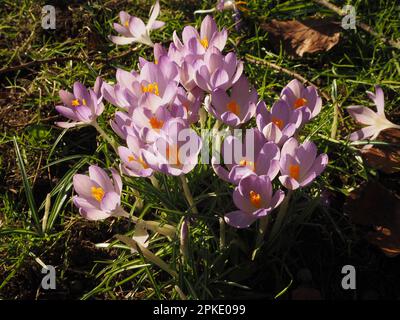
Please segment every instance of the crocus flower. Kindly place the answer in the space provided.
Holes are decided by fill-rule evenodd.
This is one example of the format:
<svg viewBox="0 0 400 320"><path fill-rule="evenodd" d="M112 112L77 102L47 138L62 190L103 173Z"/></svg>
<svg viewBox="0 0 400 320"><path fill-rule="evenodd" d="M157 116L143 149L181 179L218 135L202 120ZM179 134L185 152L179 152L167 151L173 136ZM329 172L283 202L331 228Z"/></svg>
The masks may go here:
<svg viewBox="0 0 400 320"><path fill-rule="evenodd" d="M222 145L221 152L224 162L224 166L221 165L214 155L212 159L212 165L215 172L220 178L226 181L237 185L243 177L250 174L263 175L267 175L271 181L275 178L279 171L279 166L280 152L278 147L272 142L266 142L261 133L256 129L249 129L243 142L240 138L233 136L226 137Z"/></svg>
<svg viewBox="0 0 400 320"><path fill-rule="evenodd" d="M180 119L172 119L168 121L160 132L160 135L149 150L143 150L143 157L152 169L167 174L177 176L188 173L194 168L198 161L198 155L202 145L202 141L195 131L189 128L184 120Z"/></svg>
<svg viewBox="0 0 400 320"><path fill-rule="evenodd" d="M128 113L120 111L117 111L114 116L114 119L110 121L110 125L113 130L117 135L123 139L126 139L128 133L127 132L127 128L133 127L131 115L130 117Z"/></svg>
<svg viewBox="0 0 400 320"><path fill-rule="evenodd" d="M254 115L256 111L256 106L258 95L255 89L249 87L249 83L246 77L243 74L236 83L232 87L230 96L222 89L217 89L212 92L211 97L211 103L206 105L206 109L216 118L228 125L232 127L237 127L242 124L248 122Z"/></svg>
<svg viewBox="0 0 400 320"><path fill-rule="evenodd" d="M156 97L160 104L169 104L175 100L179 80L178 69L177 65L166 56L161 56L157 64L149 62L144 65L136 79L128 78L123 79L125 88L138 99L138 104L141 105L144 103L140 99L145 99L149 95Z"/></svg>
<svg viewBox="0 0 400 320"><path fill-rule="evenodd" d="M375 86L375 94L371 92L367 91L369 98L373 101L377 108L377 112L374 112L369 108L362 106L351 106L347 108L347 110L353 119L358 122L366 126L350 135L350 140L354 141L363 139L370 138L371 140L376 139L380 132L385 129L394 128L400 129L400 126L393 123L388 120L387 119L384 112L384 95L383 91L380 86Z"/></svg>
<svg viewBox="0 0 400 320"><path fill-rule="evenodd" d="M102 102L101 90L102 82L101 78L97 77L94 89L88 89L79 82L75 82L73 86L73 93L60 89L59 94L64 106L56 106L56 110L61 114L73 122L56 122L57 125L63 128L70 128L79 125L92 124L103 111L104 110L104 106Z"/></svg>
<svg viewBox="0 0 400 320"><path fill-rule="evenodd" d="M290 138L283 146L281 151L280 168L281 175L279 179L283 186L290 190L294 190L300 187L303 187L309 184L319 175L320 175L325 168L328 162L328 156L325 154L321 154L317 156L317 147L313 142L307 141L300 145L295 138Z"/></svg>
<svg viewBox="0 0 400 320"><path fill-rule="evenodd" d="M183 111L182 118L186 120L190 124L197 122L199 119L199 111L201 104L201 95L196 95L191 92L186 92L183 88L179 87L177 93L176 99L174 103L171 108L172 113L174 117L178 117L181 110Z"/></svg>
<svg viewBox="0 0 400 320"><path fill-rule="evenodd" d="M256 121L258 129L262 132L264 136L268 141L272 141L281 146L289 138L294 135L297 129L301 126L304 113L297 109L293 110L284 100L279 100L274 103L270 111L268 111L264 102L260 102L257 107L257 112Z"/></svg>
<svg viewBox="0 0 400 320"><path fill-rule="evenodd" d="M232 10L236 11L239 10L244 11L248 11L248 9L242 6L246 6L247 4L248 3L244 1L224 0L218 0L216 7L217 11Z"/></svg>
<svg viewBox="0 0 400 320"><path fill-rule="evenodd" d="M168 52L167 51L160 43L156 43L153 48L154 62L156 64L158 64L159 60L161 57L162 56L168 56ZM139 64L140 70L146 63L150 62L149 61L142 57L139 57Z"/></svg>
<svg viewBox="0 0 400 320"><path fill-rule="evenodd" d="M183 30L182 35L182 43L174 31L173 40L174 48L178 51L186 51L186 53L193 53L194 48L198 55L202 55L210 48L218 48L221 52L224 48L227 40L227 32L225 28L219 32L216 24L213 18L208 14L202 21L200 29L200 34L196 29L191 26L186 26ZM191 39L195 39L196 43L190 44L189 43ZM197 47L196 42L198 45Z"/></svg>
<svg viewBox="0 0 400 320"><path fill-rule="evenodd" d="M277 190L273 195L273 188L270 180L268 176L264 175L258 176L253 174L247 176L240 180L239 184L235 189L233 193L233 201L235 205L239 210L228 213L224 216L226 223L236 228L247 228L255 221L260 218L268 215L272 210L280 205L283 200L285 195L282 190Z"/></svg>
<svg viewBox="0 0 400 320"><path fill-rule="evenodd" d="M123 163L121 167L122 172L130 176L139 177L147 177L153 174L153 170L149 166L143 159L142 150L146 147L144 143L140 141L138 137L132 135L128 135L126 139L127 147L122 146L118 147L118 152L121 159Z"/></svg>
<svg viewBox="0 0 400 320"><path fill-rule="evenodd" d="M140 43L151 46L155 46L154 45L150 38L150 31L161 28L165 23L161 21L156 20L160 12L160 8L159 1L157 0L155 4L150 11L150 16L147 25L139 18L131 16L127 13L123 11L120 12L120 18L121 24L114 23L114 29L123 36L110 36L110 40L116 44L123 45L130 44L134 42Z"/></svg>
<svg viewBox="0 0 400 320"><path fill-rule="evenodd" d="M207 51L204 56L204 61L200 61L196 69L195 77L195 81L198 87L209 93L219 88L223 90L227 90L238 81L243 71L243 63L237 60L236 55L231 52L225 56L215 47Z"/></svg>
<svg viewBox="0 0 400 320"><path fill-rule="evenodd" d="M300 109L303 113L303 123L313 118L319 114L321 110L322 104L322 100L318 93L316 88L312 86L304 87L302 83L296 79L290 81L288 85L284 87L281 93L281 99L287 102L290 107L294 109Z"/></svg>
<svg viewBox="0 0 400 320"><path fill-rule="evenodd" d="M122 188L122 180L118 173L113 169L111 169L112 175L112 181L109 177L106 171L95 165L91 165L89 168L89 176L77 174L73 177L73 182L74 190L78 195L73 198L74 205L79 208L80 214L85 218L91 220L101 220L113 216L117 216L126 215L120 207L120 200Z"/></svg>

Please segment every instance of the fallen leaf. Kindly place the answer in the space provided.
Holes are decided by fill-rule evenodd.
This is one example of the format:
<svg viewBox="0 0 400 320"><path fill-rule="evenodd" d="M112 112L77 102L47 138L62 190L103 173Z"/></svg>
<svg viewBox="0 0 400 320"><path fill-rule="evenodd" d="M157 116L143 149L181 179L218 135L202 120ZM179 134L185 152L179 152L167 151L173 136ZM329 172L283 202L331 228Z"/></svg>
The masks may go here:
<svg viewBox="0 0 400 320"><path fill-rule="evenodd" d="M279 44L279 40L283 41L285 48L285 50L289 55L302 57L306 53L315 53L321 51L328 51L338 43L340 36L340 27L339 23L324 19L307 19L303 21L292 20L286 21L274 20L262 24L261 28L267 31L271 36L273 42Z"/></svg>
<svg viewBox="0 0 400 320"><path fill-rule="evenodd" d="M363 158L367 165L374 168L382 171L389 174L394 173L400 171L400 130L396 129L388 129L381 132L377 138L378 141L382 141L392 144L390 145L379 145L371 146L373 145L368 145L364 147L360 150Z"/></svg>
<svg viewBox="0 0 400 320"><path fill-rule="evenodd" d="M379 247L387 256L392 257L396 256L400 254L400 199L380 184L376 182L370 182L363 185L358 189L352 192L348 197L345 204L345 210L351 217L352 222L361 225L372 226L373 230L366 235L367 240L371 243Z"/></svg>

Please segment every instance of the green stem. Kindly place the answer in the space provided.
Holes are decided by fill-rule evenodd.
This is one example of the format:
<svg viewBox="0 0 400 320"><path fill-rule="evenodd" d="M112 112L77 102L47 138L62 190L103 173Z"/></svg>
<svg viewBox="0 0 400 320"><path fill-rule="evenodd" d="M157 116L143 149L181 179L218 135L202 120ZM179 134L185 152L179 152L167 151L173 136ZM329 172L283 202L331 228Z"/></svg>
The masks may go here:
<svg viewBox="0 0 400 320"><path fill-rule="evenodd" d="M259 247L261 244L265 236L266 231L268 226L269 219L269 215L262 217L259 221L259 225L257 237L256 242L256 247Z"/></svg>
<svg viewBox="0 0 400 320"><path fill-rule="evenodd" d="M171 269L167 263L160 258L154 254L148 249L142 246L133 239L126 236L117 234L115 237L130 247L142 253L144 257L165 271L169 273L172 277L177 278L178 278L178 276L177 272Z"/></svg>
<svg viewBox="0 0 400 320"><path fill-rule="evenodd" d="M136 224L136 223L141 222L146 229L163 235L172 238L176 237L176 227L167 224L161 225L161 223L154 221L149 221L140 219L134 216L132 216L127 212L121 208L117 215L122 216L129 218Z"/></svg>
<svg viewBox="0 0 400 320"><path fill-rule="evenodd" d="M279 231L281 231L282 226L288 211L289 203L292 196L293 192L292 190L289 190L283 202L280 207L277 217L272 229L270 240L273 240L276 236Z"/></svg>
<svg viewBox="0 0 400 320"><path fill-rule="evenodd" d="M96 121L95 120L92 124L98 132L102 137L104 139L112 146L116 154L118 154L118 146L112 138L102 129Z"/></svg>
<svg viewBox="0 0 400 320"><path fill-rule="evenodd" d="M196 206L192 195L186 179L185 175L180 175L182 176L179 176L181 182L185 197L189 204L191 209L194 214L198 214L198 211Z"/></svg>
<svg viewBox="0 0 400 320"><path fill-rule="evenodd" d="M219 246L220 244L220 250L223 250L225 248L226 242L226 236L225 232L226 228L225 227L226 225L223 217L221 217L219 218L220 232L220 241Z"/></svg>

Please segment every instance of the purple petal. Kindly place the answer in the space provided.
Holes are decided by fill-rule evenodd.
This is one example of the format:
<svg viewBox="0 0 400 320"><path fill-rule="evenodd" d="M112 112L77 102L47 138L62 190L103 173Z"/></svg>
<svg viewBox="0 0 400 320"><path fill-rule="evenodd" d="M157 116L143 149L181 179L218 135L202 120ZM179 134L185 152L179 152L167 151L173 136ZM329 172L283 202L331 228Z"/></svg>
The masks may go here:
<svg viewBox="0 0 400 320"><path fill-rule="evenodd" d="M361 106L349 106L351 107L347 107L347 110L353 119L359 123L366 125L373 125L376 123L376 119L378 118L377 114L374 112L369 108Z"/></svg>
<svg viewBox="0 0 400 320"><path fill-rule="evenodd" d="M280 176L279 179L282 185L286 188L290 190L294 190L300 187L299 183L296 180L287 175L282 175L284 176Z"/></svg>
<svg viewBox="0 0 400 320"><path fill-rule="evenodd" d="M238 211L234 211L226 214L224 217L225 222L231 226L237 228L246 228L250 226L257 218L252 215L239 210Z"/></svg>

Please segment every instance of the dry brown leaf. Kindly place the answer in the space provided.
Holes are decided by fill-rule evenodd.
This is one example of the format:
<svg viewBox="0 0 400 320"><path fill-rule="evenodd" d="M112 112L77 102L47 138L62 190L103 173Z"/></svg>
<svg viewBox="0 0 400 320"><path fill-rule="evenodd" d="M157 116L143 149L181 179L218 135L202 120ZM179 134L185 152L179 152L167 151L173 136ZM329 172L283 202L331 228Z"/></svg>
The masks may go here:
<svg viewBox="0 0 400 320"><path fill-rule="evenodd" d="M265 30L270 33L272 40L279 45L279 40L282 40L285 47L285 51L291 55L301 57L306 53L313 53L321 51L328 51L338 43L340 36L340 27L338 23L324 19L309 19L302 21L293 20L283 21L273 19L272 21L262 24L261 27Z"/></svg>
<svg viewBox="0 0 400 320"><path fill-rule="evenodd" d="M375 182L371 182L365 184L358 189L351 193L347 199L345 206L345 210L349 213L353 222L360 225L373 226L374 231L368 233L366 237L369 242L379 247L387 256L392 257L396 256L400 254L400 199L380 184Z"/></svg>
<svg viewBox="0 0 400 320"><path fill-rule="evenodd" d="M380 170L388 174L393 173L400 171L400 130L396 129L387 129L380 133L380 134L377 138L378 141L382 141L387 142L393 144L389 146L378 145L372 146L367 146L361 149L361 152L364 160L369 166Z"/></svg>

